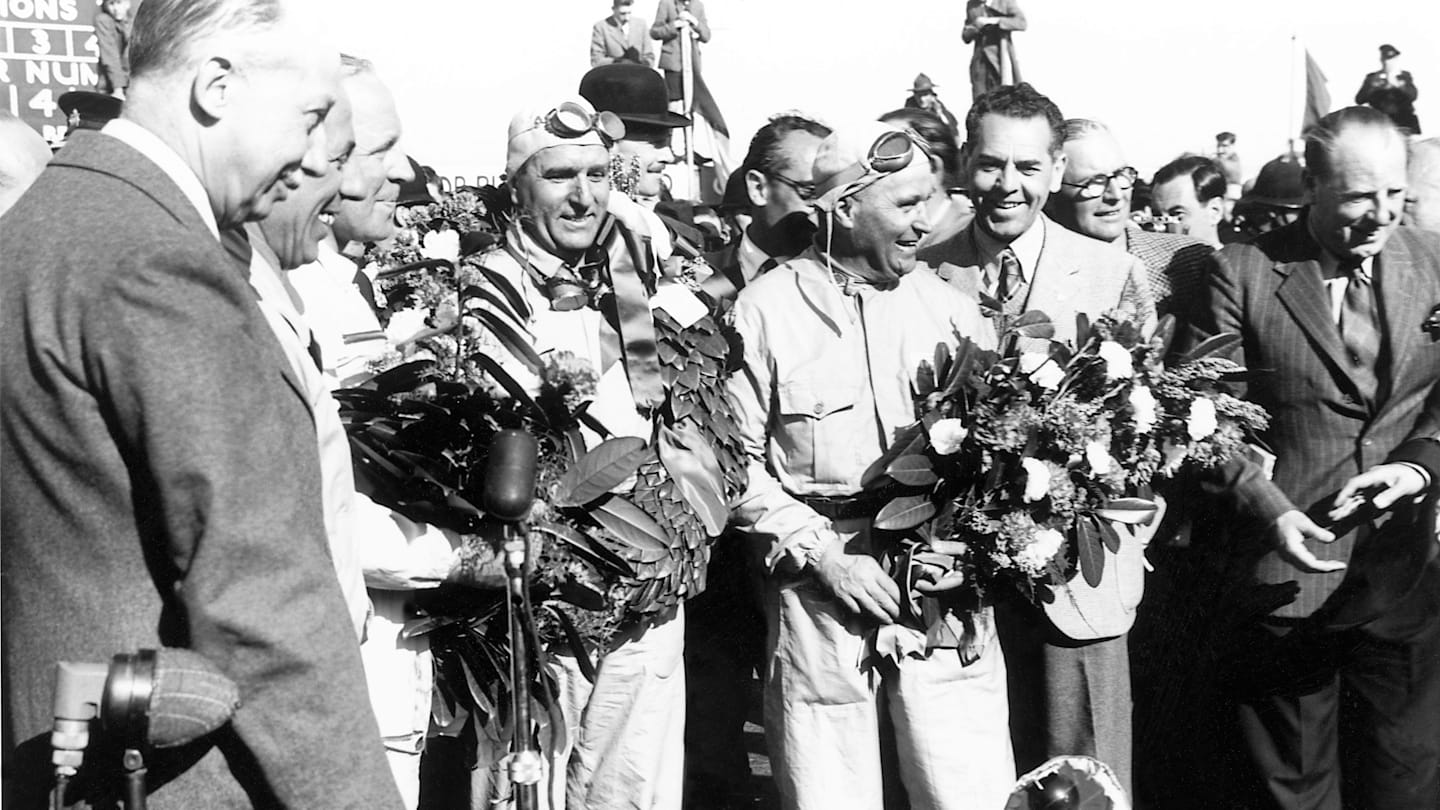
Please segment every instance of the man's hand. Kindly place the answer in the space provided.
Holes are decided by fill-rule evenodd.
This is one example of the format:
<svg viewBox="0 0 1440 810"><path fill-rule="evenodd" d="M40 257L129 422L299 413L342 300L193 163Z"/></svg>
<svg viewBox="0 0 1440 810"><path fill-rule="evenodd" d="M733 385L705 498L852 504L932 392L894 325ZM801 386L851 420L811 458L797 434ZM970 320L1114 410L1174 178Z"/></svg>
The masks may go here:
<svg viewBox="0 0 1440 810"><path fill-rule="evenodd" d="M1370 491L1368 499L1377 510L1386 510L1401 500L1422 494L1428 485L1425 477L1414 465L1401 463L1387 463L1378 465L1348 481L1337 495L1329 515L1332 520L1339 520L1351 513L1366 500L1366 490Z"/></svg>
<svg viewBox="0 0 1440 810"><path fill-rule="evenodd" d="M887 576L877 561L867 555L853 555L845 553L842 545L835 543L828 546L813 566L814 577L850 611L876 620L883 624L892 624L899 616L899 590L893 579Z"/></svg>
<svg viewBox="0 0 1440 810"><path fill-rule="evenodd" d="M1279 516L1271 526L1272 541L1278 554L1295 568L1308 573L1328 573L1343 570L1347 565L1337 560L1321 561L1304 545L1308 539L1329 543L1336 539L1333 533L1315 524L1307 515L1297 510L1290 510Z"/></svg>
<svg viewBox="0 0 1440 810"><path fill-rule="evenodd" d="M686 24L692 27L698 27L698 20L689 10L683 10L678 13L678 21Z"/></svg>

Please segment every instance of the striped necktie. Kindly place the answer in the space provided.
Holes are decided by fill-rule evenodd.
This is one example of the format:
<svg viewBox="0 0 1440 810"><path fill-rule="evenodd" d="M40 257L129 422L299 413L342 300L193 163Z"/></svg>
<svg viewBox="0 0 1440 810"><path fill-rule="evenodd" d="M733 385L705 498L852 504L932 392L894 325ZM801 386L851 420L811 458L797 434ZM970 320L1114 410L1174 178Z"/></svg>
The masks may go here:
<svg viewBox="0 0 1440 810"><path fill-rule="evenodd" d="M1383 336L1380 330L1374 287L1371 276L1360 265L1349 269L1349 278L1342 301L1339 329L1349 362L1348 371L1366 397L1373 400L1378 390L1379 361L1383 345Z"/></svg>
<svg viewBox="0 0 1440 810"><path fill-rule="evenodd" d="M1013 250L1008 246L997 256L999 265L996 289L996 298L1001 302L1005 315L1017 315L1022 312L1026 301L1029 287L1022 274L1020 263Z"/></svg>

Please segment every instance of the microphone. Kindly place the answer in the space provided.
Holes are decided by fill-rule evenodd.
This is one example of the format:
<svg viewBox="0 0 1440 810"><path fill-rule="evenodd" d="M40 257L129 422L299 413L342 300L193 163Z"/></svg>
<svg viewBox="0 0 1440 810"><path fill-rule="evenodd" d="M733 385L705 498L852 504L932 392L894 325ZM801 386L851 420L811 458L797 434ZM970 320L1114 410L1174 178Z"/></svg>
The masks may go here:
<svg viewBox="0 0 1440 810"><path fill-rule="evenodd" d="M72 776L81 764L88 743L91 720L99 719L102 731L118 735L126 748L171 748L187 744L225 725L241 702L237 686L202 655L188 649L166 648L116 655L110 664L58 662L53 712L55 720L52 736L52 761L59 773Z"/></svg>
<svg viewBox="0 0 1440 810"><path fill-rule="evenodd" d="M526 431L507 428L496 433L490 443L482 494L481 505L485 512L501 521L512 523L522 520L528 515L534 499L538 450L538 441Z"/></svg>

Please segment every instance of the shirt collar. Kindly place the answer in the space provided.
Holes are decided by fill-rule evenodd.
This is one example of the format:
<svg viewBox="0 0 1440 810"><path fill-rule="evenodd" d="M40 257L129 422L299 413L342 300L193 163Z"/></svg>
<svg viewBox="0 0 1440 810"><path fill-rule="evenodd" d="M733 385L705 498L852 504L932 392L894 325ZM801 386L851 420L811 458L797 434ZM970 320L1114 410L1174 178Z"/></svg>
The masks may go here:
<svg viewBox="0 0 1440 810"><path fill-rule="evenodd" d="M154 163L178 186L185 197L196 209L214 237L219 240L219 229L209 198L199 178L171 147L150 131L132 121L120 117L107 122L100 132L115 138L132 147Z"/></svg>
<svg viewBox="0 0 1440 810"><path fill-rule="evenodd" d="M977 226L974 231L978 251L982 267L989 267L995 264L1000 253L1008 246L1019 260L1021 277L1025 282L1030 283L1045 241L1046 217L1040 214L1026 231L1007 244L992 237Z"/></svg>
<svg viewBox="0 0 1440 810"><path fill-rule="evenodd" d="M761 266L772 258L776 258L776 264L783 263L784 259L772 257L756 246L747 233L742 236L737 252L737 257L744 280L748 283L754 280L759 274Z"/></svg>

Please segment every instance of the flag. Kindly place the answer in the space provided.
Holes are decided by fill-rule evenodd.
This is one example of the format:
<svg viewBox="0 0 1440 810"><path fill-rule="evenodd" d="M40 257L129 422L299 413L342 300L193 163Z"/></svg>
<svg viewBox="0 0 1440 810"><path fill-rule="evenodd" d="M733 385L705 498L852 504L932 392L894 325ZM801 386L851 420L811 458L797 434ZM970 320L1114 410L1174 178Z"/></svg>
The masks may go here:
<svg viewBox="0 0 1440 810"><path fill-rule="evenodd" d="M1305 55L1306 91L1301 133L1306 131L1330 111L1331 103L1327 78L1307 49Z"/></svg>
<svg viewBox="0 0 1440 810"><path fill-rule="evenodd" d="M704 168L713 171L713 178L710 171L702 170L702 199L708 202L718 201L723 195L724 188L729 176L734 169L733 160L730 154L730 143L728 127L719 108L701 75L697 72L694 78L694 96L691 116L693 123L693 146L695 153L713 161L713 165Z"/></svg>

